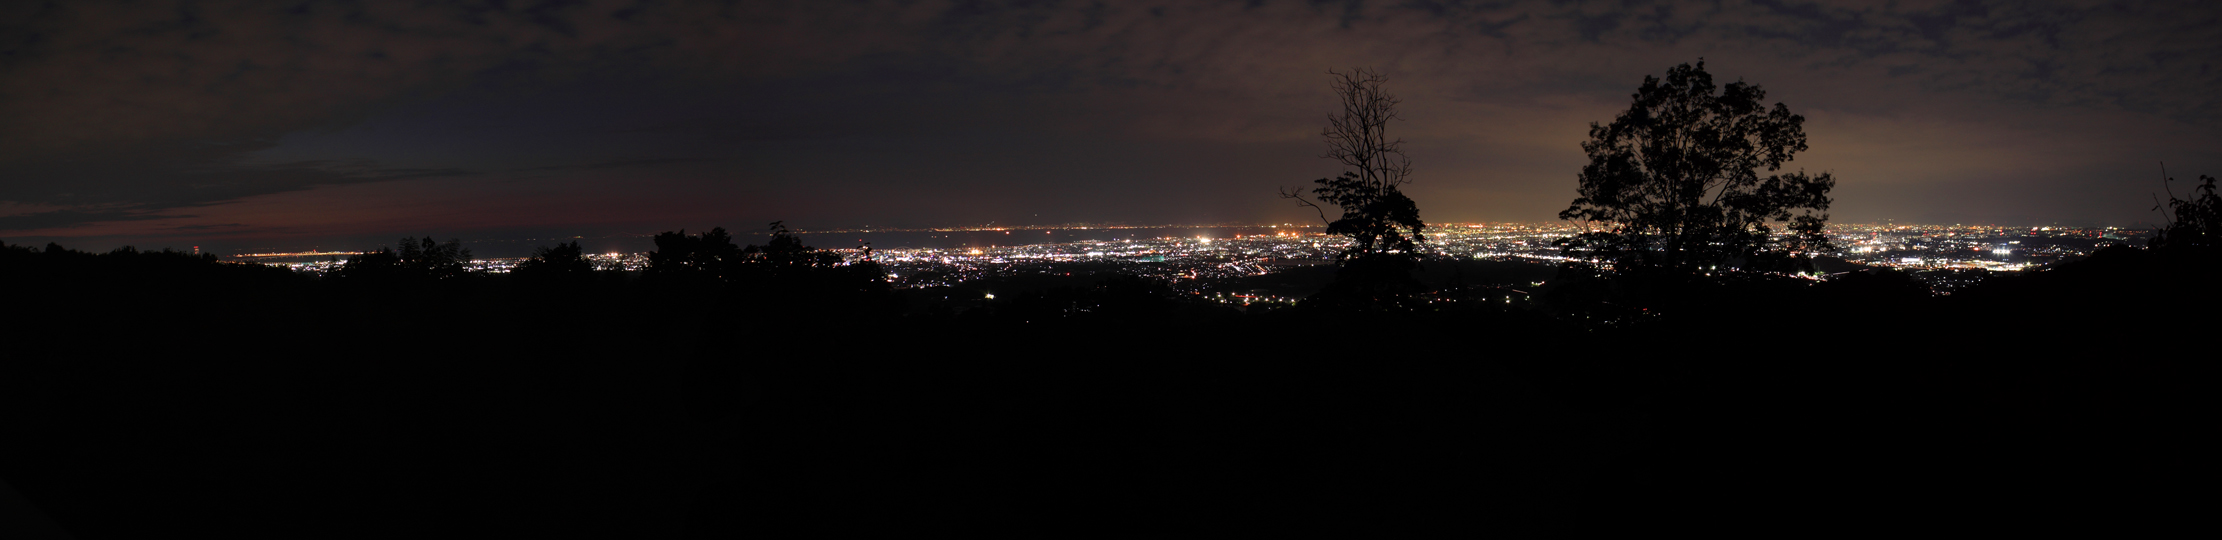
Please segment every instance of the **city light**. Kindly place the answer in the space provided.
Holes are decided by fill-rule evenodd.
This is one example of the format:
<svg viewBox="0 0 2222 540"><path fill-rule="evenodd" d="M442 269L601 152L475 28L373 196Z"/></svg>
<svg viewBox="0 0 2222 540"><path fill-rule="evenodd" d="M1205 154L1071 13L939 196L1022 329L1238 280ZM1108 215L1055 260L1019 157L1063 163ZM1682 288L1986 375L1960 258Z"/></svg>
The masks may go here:
<svg viewBox="0 0 2222 540"><path fill-rule="evenodd" d="M1110 274L1134 275L1170 285L1183 292L1240 293L1222 297L1234 304L1293 303L1296 299L1273 296L1264 290L1226 290L1231 280L1301 267L1334 265L1349 238L1321 234L1316 227L1275 226L1273 234L1233 234L1217 240L1207 236L1166 236L960 248L896 248L871 250L871 261L882 266L891 285L903 289L948 286L994 277L1034 274L1076 275L1073 264L1086 263L1079 275ZM1841 251L1812 253L1814 258L1873 267L1921 271L1983 270L1993 272L2017 272L2083 256L2109 245L2141 245L2145 231L2107 228L1884 225L1840 224L1825 229ZM1481 223L1440 225L1424 233L1431 241L1419 250L1423 256L1478 260L1522 261L1550 265L1584 261L1610 268L1612 264L1560 250L1554 242L1582 232L1583 228L1563 222L1540 223ZM316 275L336 269L356 252L307 252L236 254L234 260L264 262ZM596 270L639 271L647 266L647 254L613 252L586 256ZM475 259L466 266L475 272L507 273L524 258ZM849 265L866 261L862 249L836 249ZM1843 269L1792 273L1805 279L1828 279ZM304 262L270 262L285 258L312 259ZM1542 288L1543 281L1525 284Z"/></svg>

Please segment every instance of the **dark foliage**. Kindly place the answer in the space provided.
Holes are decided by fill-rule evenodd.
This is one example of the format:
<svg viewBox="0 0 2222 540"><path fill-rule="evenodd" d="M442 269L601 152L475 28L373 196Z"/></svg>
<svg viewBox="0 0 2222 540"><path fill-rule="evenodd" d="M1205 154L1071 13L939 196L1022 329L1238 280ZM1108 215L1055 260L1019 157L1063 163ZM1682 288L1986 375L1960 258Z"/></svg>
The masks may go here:
<svg viewBox="0 0 2222 540"><path fill-rule="evenodd" d="M2201 183L2188 200L2176 198L2171 192L2169 201L2154 209L2161 210L2166 221L2150 242L2150 247L2157 249L2206 250L2222 249L2222 196L2217 195L2216 177L2200 175Z"/></svg>
<svg viewBox="0 0 2222 540"><path fill-rule="evenodd" d="M818 250L805 245L780 222L772 222L769 227L770 240L764 245L751 245L743 250L741 257L752 270L767 276L776 276L807 272L839 265L843 258L835 252Z"/></svg>
<svg viewBox="0 0 2222 540"><path fill-rule="evenodd" d="M765 307L738 316L753 319L777 318L776 312L806 311L819 314L837 312L852 316L880 316L900 308L901 300L893 295L883 268L869 259L847 263L839 253L808 247L778 221L770 225L767 244L738 247L721 226L701 235L688 235L682 231L661 233L654 238L658 249L650 253L648 266L642 272L643 283L668 292L687 296L726 295Z"/></svg>
<svg viewBox="0 0 2222 540"><path fill-rule="evenodd" d="M731 267L740 261L740 249L721 226L704 233L693 235L686 234L684 230L660 233L653 238L657 249L649 253L649 262L642 271L643 279L653 283L682 287L703 287L722 282L734 277Z"/></svg>
<svg viewBox="0 0 2222 540"><path fill-rule="evenodd" d="M1739 81L1717 89L1702 63L1672 67L1664 80L1647 76L1635 95L1633 105L1607 125L1591 124L1590 140L1582 144L1591 161L1580 174L1579 196L1559 218L1589 222L1603 227L1560 242L1569 253L1591 254L1616 262L1698 270L1728 267L1766 271L1809 269L1809 254L1831 249L1823 233L1834 180L1830 174L1810 175L1803 172L1761 175L1760 171L1774 172L1807 147L1801 118L1779 103L1767 109L1762 88Z"/></svg>
<svg viewBox="0 0 2222 540"><path fill-rule="evenodd" d="M559 243L554 248L544 247L537 248L533 257L521 262L510 271L522 278L540 280L566 280L589 279L595 274L594 264L585 258L582 248L575 242Z"/></svg>
<svg viewBox="0 0 2222 540"><path fill-rule="evenodd" d="M462 247L460 241L452 239L443 244L429 237L419 238L402 238L398 250L381 247L378 251L351 256L343 266L327 276L338 281L366 283L418 282L461 278L470 275L465 265L471 258L469 250Z"/></svg>
<svg viewBox="0 0 2222 540"><path fill-rule="evenodd" d="M329 272L326 277L334 281L351 282L383 282L403 280L414 276L406 270L399 256L388 247L382 247L375 251L350 256L342 266Z"/></svg>
<svg viewBox="0 0 2222 540"><path fill-rule="evenodd" d="M1341 212L1339 218L1328 223L1326 234L1350 238L1353 243L1338 254L1338 261L1396 254L1410 260L1418 242L1425 240L1420 232L1425 226L1419 217L1415 202L1392 185L1365 181L1359 174L1347 172L1340 176L1315 180L1320 186L1312 192L1323 202L1338 206Z"/></svg>
<svg viewBox="0 0 2222 540"><path fill-rule="evenodd" d="M780 222L773 222L769 228L769 238L765 245L749 245L740 252L730 272L739 293L761 302L767 302L793 310L837 309L853 316L883 315L901 304L886 281L886 270L869 259L846 263L840 254L829 250L821 250L805 245Z"/></svg>

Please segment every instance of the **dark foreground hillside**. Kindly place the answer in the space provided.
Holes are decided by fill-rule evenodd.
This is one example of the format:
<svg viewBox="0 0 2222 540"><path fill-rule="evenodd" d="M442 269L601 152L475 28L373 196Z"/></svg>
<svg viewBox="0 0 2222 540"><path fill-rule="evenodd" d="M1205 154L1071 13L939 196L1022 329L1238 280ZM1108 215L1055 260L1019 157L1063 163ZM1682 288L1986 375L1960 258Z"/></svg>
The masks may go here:
<svg viewBox="0 0 2222 540"><path fill-rule="evenodd" d="M0 476L76 538L146 538L210 532L233 537L555 536L858 537L950 531L980 537L1190 537L1460 533L1542 538L1684 531L1774 535L1821 531L2155 529L2189 521L2213 472L2202 433L2214 424L2212 341L2217 298L2210 258L2126 249L2032 275L1995 279L1941 298L1903 274L1861 273L1830 281L1563 275L1530 303L1471 302L1402 313L1297 308L1250 312L1182 300L1148 283L1114 278L967 304L874 295L798 296L774 287L661 283L612 274L557 281L498 277L336 282L164 253L93 254L8 248L0 264L9 292L0 397Z"/></svg>

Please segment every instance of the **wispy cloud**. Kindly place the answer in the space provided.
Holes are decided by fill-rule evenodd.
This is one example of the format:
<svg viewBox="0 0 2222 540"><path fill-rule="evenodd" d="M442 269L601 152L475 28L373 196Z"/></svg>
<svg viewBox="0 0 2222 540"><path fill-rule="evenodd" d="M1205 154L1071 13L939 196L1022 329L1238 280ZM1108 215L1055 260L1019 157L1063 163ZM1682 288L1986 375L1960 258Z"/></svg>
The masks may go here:
<svg viewBox="0 0 2222 540"><path fill-rule="evenodd" d="M475 171L447 168L386 168L372 163L319 161L261 165L239 164L240 159L261 145L202 145L186 148L140 148L122 152L129 159L101 159L82 153L0 166L9 181L0 185L0 201L50 210L0 217L0 232L68 227L102 222L155 220L191 217L167 213L171 210L206 207L259 196L312 189L317 187L473 175Z"/></svg>
<svg viewBox="0 0 2222 540"><path fill-rule="evenodd" d="M592 171L601 170L654 167L673 164L711 162L720 160L708 158L635 158L571 165L560 165L533 167L518 169L522 172Z"/></svg>
<svg viewBox="0 0 2222 540"><path fill-rule="evenodd" d="M0 216L0 231L19 231L64 228L94 223L189 218L193 215L168 215L134 209L104 210L84 210L70 209L5 216Z"/></svg>
<svg viewBox="0 0 2222 540"><path fill-rule="evenodd" d="M228 229L232 229L248 227L248 225L241 223L224 223L222 224L202 224L173 227L172 230L187 231L202 231Z"/></svg>
<svg viewBox="0 0 2222 540"><path fill-rule="evenodd" d="M1457 103L1504 114L1484 121L1413 118L1416 127L1494 141L1533 138L1553 110L1620 103L1642 76L1706 56L1728 80L1748 75L1797 107L1819 102L1836 111L1947 117L1962 124L2055 113L2126 114L2108 126L2156 118L2210 137L2222 132L2222 6L2211 2L1795 1L1410 1L1045 2L932 0L522 3L469 7L439 3L315 3L287 6L243 1L19 3L0 8L0 201L53 209L0 218L0 231L163 219L177 210L326 187L418 179L467 179L482 171L543 172L652 168L700 162L766 143L853 138L864 132L931 144L952 130L1023 132L1043 128L1148 141L1203 141L1233 145L1306 141L1316 134L1323 70L1371 65L1393 75L1398 92L1414 104ZM612 153L666 157L615 159L554 148L483 169L393 161L328 160L252 165L244 158L288 133L346 128L395 107L491 80L526 88L615 73L657 73L693 86L826 94L872 106L796 110L787 102L754 103L732 117L598 129L614 135L676 134L726 146L667 152L634 148ZM983 173L951 181L1016 184L1024 179ZM925 155L903 169L949 168Z"/></svg>

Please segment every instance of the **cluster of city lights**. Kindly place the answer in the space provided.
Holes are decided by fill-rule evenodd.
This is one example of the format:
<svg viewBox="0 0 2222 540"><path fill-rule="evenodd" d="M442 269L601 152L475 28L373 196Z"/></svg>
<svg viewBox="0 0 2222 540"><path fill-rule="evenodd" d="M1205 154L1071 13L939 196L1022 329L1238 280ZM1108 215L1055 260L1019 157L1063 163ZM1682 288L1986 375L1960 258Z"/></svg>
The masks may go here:
<svg viewBox="0 0 2222 540"><path fill-rule="evenodd" d="M1221 238L1206 236L1171 236L959 248L837 249L849 264L869 259L887 269L890 283L901 288L951 286L978 279L1015 274L1069 272L1073 263L1096 264L1090 272L1111 272L1155 279L1217 301L1240 304L1294 302L1255 291L1208 291L1211 282L1269 274L1285 267L1330 265L1351 240L1325 234L1317 227L1278 225L1269 234L1236 234ZM1817 254L1867 266L1922 270L1977 270L2011 272L2088 254L2109 244L2139 244L2144 231L2107 228L1838 224L1825 231L1839 250ZM1587 230L1570 222L1545 223L1479 223L1440 225L1424 231L1420 251L1427 256L1499 260L1521 260L1549 264L1581 260L1562 251L1555 242ZM310 273L329 272L357 253L313 251L293 253L259 253L234 256L235 260L323 258L304 262L271 263ZM587 255L598 270L639 271L648 263L648 253L608 253ZM468 268L485 273L508 273L524 258L473 259ZM976 229L993 231L1030 230L1016 227Z"/></svg>

